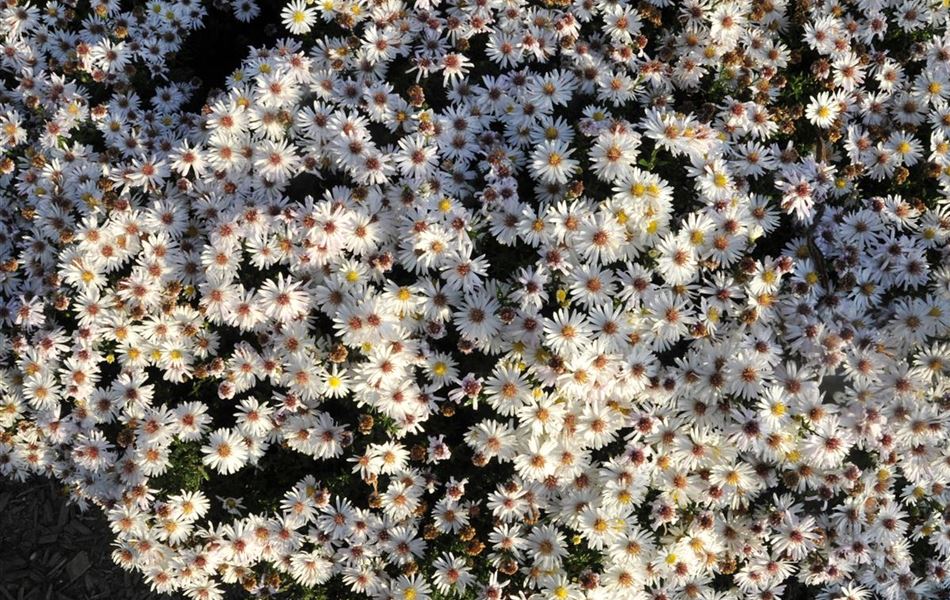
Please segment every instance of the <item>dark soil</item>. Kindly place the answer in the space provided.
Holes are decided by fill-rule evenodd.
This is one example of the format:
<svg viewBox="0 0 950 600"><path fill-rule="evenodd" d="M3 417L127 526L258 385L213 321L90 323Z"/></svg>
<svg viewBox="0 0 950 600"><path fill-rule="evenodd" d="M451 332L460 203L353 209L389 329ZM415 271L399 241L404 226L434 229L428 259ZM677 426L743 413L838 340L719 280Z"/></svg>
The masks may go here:
<svg viewBox="0 0 950 600"><path fill-rule="evenodd" d="M156 600L169 597L151 593L139 574L127 572L114 564L111 558L113 536L100 510L93 508L82 514L76 506L68 504L59 486L47 479L33 479L25 483L16 483L0 478L0 600Z"/></svg>

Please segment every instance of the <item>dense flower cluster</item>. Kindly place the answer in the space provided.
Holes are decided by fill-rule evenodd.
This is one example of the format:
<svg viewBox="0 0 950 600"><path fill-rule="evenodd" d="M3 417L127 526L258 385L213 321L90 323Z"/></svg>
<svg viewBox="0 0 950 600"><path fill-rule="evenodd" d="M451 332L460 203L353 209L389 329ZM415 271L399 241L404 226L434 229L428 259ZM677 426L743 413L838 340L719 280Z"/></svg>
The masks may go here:
<svg viewBox="0 0 950 600"><path fill-rule="evenodd" d="M233 583L263 597L294 584L383 599L772 599L806 588L826 599L946 597L950 586L950 8L924 0L813 1L521 0L291 0L279 14L290 37L255 49L209 98L195 98L199 83L175 76L174 57L209 11L194 0L155 0L128 12L118 2L22 4L9 0L2 11L0 213L0 476L54 475L78 503L103 507L117 539L114 559L162 591L215 600ZM190 448L206 481L173 488ZM227 3L240 21L262 12L252 0ZM269 488L282 472L304 477Z"/></svg>

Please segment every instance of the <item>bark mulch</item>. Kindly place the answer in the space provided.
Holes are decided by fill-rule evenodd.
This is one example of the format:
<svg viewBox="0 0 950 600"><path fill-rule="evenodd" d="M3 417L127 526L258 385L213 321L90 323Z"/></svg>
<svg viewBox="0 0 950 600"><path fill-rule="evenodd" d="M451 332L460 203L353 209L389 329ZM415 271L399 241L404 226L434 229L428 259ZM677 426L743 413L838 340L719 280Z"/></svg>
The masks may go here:
<svg viewBox="0 0 950 600"><path fill-rule="evenodd" d="M111 559L113 537L101 512L94 508L83 514L74 506L69 506L57 485L47 479L34 479L21 484L0 478L0 600L155 600L171 598L151 593L138 574L129 573L114 564Z"/></svg>

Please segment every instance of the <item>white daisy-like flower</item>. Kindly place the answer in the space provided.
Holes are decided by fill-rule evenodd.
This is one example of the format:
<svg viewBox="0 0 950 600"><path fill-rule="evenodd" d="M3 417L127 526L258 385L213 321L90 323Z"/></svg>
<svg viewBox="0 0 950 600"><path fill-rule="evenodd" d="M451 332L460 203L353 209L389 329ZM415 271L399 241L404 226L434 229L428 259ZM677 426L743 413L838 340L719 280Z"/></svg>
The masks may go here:
<svg viewBox="0 0 950 600"><path fill-rule="evenodd" d="M310 310L311 295L303 287L303 283L289 278L285 278L281 272L275 280L267 280L259 290L259 301L265 315L285 323L301 317Z"/></svg>
<svg viewBox="0 0 950 600"><path fill-rule="evenodd" d="M208 440L208 444L201 447L203 455L202 462L222 474L227 475L240 470L246 463L248 456L248 452L242 437L232 430L223 428L212 432Z"/></svg>
<svg viewBox="0 0 950 600"><path fill-rule="evenodd" d="M819 128L826 129L830 127L838 116L840 112L840 105L832 95L827 92L820 92L807 104L805 115L808 120Z"/></svg>
<svg viewBox="0 0 950 600"><path fill-rule="evenodd" d="M554 140L547 140L532 152L530 165L533 174L545 183L566 183L578 168L580 163L570 157L573 151L566 142Z"/></svg>
<svg viewBox="0 0 950 600"><path fill-rule="evenodd" d="M314 7L308 5L307 0L292 0L281 10L281 18L284 25L293 35L299 35L308 33L312 28L316 21L317 11Z"/></svg>

